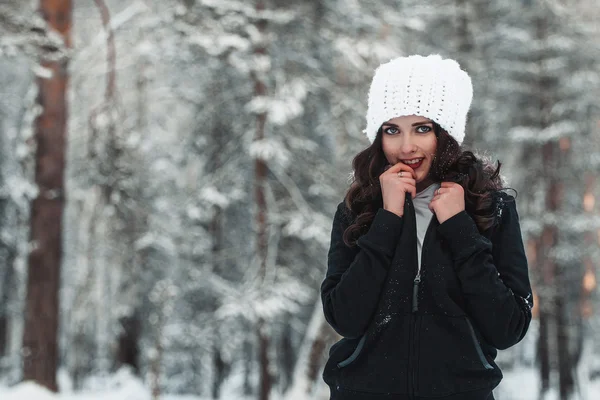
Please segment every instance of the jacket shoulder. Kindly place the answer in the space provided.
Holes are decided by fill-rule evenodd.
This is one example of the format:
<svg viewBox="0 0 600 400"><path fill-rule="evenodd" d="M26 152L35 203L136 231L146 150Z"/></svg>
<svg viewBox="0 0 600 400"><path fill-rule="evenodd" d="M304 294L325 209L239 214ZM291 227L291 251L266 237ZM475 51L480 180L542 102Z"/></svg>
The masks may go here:
<svg viewBox="0 0 600 400"><path fill-rule="evenodd" d="M339 221L344 225L348 226L355 220L356 216L346 205L344 200L343 200L338 204L335 215L335 219Z"/></svg>
<svg viewBox="0 0 600 400"><path fill-rule="evenodd" d="M516 208L516 198L512 195L502 190L492 192L493 205L497 222L499 223L502 219L503 212L508 208Z"/></svg>
<svg viewBox="0 0 600 400"><path fill-rule="evenodd" d="M500 229L501 225L509 223L518 217L516 206L516 197L508 193L504 190L500 190L492 192L492 212L490 213L493 218L493 224L488 230L488 235L491 236Z"/></svg>

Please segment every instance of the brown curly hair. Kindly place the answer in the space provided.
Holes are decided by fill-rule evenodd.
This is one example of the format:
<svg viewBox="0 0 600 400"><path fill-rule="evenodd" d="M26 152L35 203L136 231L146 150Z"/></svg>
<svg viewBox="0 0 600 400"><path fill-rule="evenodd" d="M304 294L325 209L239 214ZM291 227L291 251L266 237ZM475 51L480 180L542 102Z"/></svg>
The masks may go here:
<svg viewBox="0 0 600 400"><path fill-rule="evenodd" d="M435 182L450 181L458 183L465 189L465 209L473 218L480 232L492 227L495 221L496 210L494 206L493 193L503 189L500 173L501 163L497 161L497 167L485 160L475 156L473 152L462 149L458 142L434 121L434 131L437 138L437 148L429 174ZM379 208L383 207L383 201L379 178L388 162L382 149L382 129L380 128L374 141L369 147L357 154L353 160L354 178L344 200L347 209L353 217L352 222L343 235L344 244L351 247L356 245L357 238L366 233Z"/></svg>

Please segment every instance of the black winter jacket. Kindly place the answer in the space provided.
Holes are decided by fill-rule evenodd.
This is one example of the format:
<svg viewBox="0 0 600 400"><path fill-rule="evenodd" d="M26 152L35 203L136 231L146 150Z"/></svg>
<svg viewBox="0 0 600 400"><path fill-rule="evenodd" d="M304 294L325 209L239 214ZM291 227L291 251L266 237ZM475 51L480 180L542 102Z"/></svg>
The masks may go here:
<svg viewBox="0 0 600 400"><path fill-rule="evenodd" d="M505 349L519 342L525 336L531 320L532 296L516 205L513 197L502 192L494 193L497 215L496 224L482 234L469 214L465 210L440 224L433 215L423 243L421 281L415 281L417 266L416 218L410 195L406 199L404 216L400 217L382 208L378 210L367 233L358 238L357 246L350 248L343 243L342 234L352 221L353 217L342 201L338 206L333 223L326 276L320 288L326 320L343 338L331 347L322 378L331 387L331 400L400 400L409 399L480 400L493 399L492 390L502 380L502 373L494 361L499 349Z"/></svg>

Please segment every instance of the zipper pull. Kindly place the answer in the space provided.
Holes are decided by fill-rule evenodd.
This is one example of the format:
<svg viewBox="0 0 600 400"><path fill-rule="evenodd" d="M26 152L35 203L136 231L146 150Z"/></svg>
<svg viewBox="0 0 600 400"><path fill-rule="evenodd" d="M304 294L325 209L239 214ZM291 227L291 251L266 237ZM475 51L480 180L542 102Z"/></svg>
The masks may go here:
<svg viewBox="0 0 600 400"><path fill-rule="evenodd" d="M415 278L413 284L413 291L412 308L412 312L414 312L418 311L418 294L420 279L420 272Z"/></svg>

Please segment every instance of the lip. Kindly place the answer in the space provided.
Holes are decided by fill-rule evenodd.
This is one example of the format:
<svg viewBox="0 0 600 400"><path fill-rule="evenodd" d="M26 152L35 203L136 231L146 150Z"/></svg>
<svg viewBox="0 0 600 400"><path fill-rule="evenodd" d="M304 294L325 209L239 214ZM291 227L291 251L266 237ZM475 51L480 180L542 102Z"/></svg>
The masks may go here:
<svg viewBox="0 0 600 400"><path fill-rule="evenodd" d="M424 159L424 157L413 157L415 158L408 159L404 159L398 160L402 162L406 161L409 161L421 159Z"/></svg>
<svg viewBox="0 0 600 400"><path fill-rule="evenodd" d="M410 167L414 170L415 170L421 166L423 164L424 158L422 158L418 157L418 158L409 159L405 160L401 160L402 163ZM415 164L407 164L406 161L418 160L416 159L421 159L421 161Z"/></svg>

